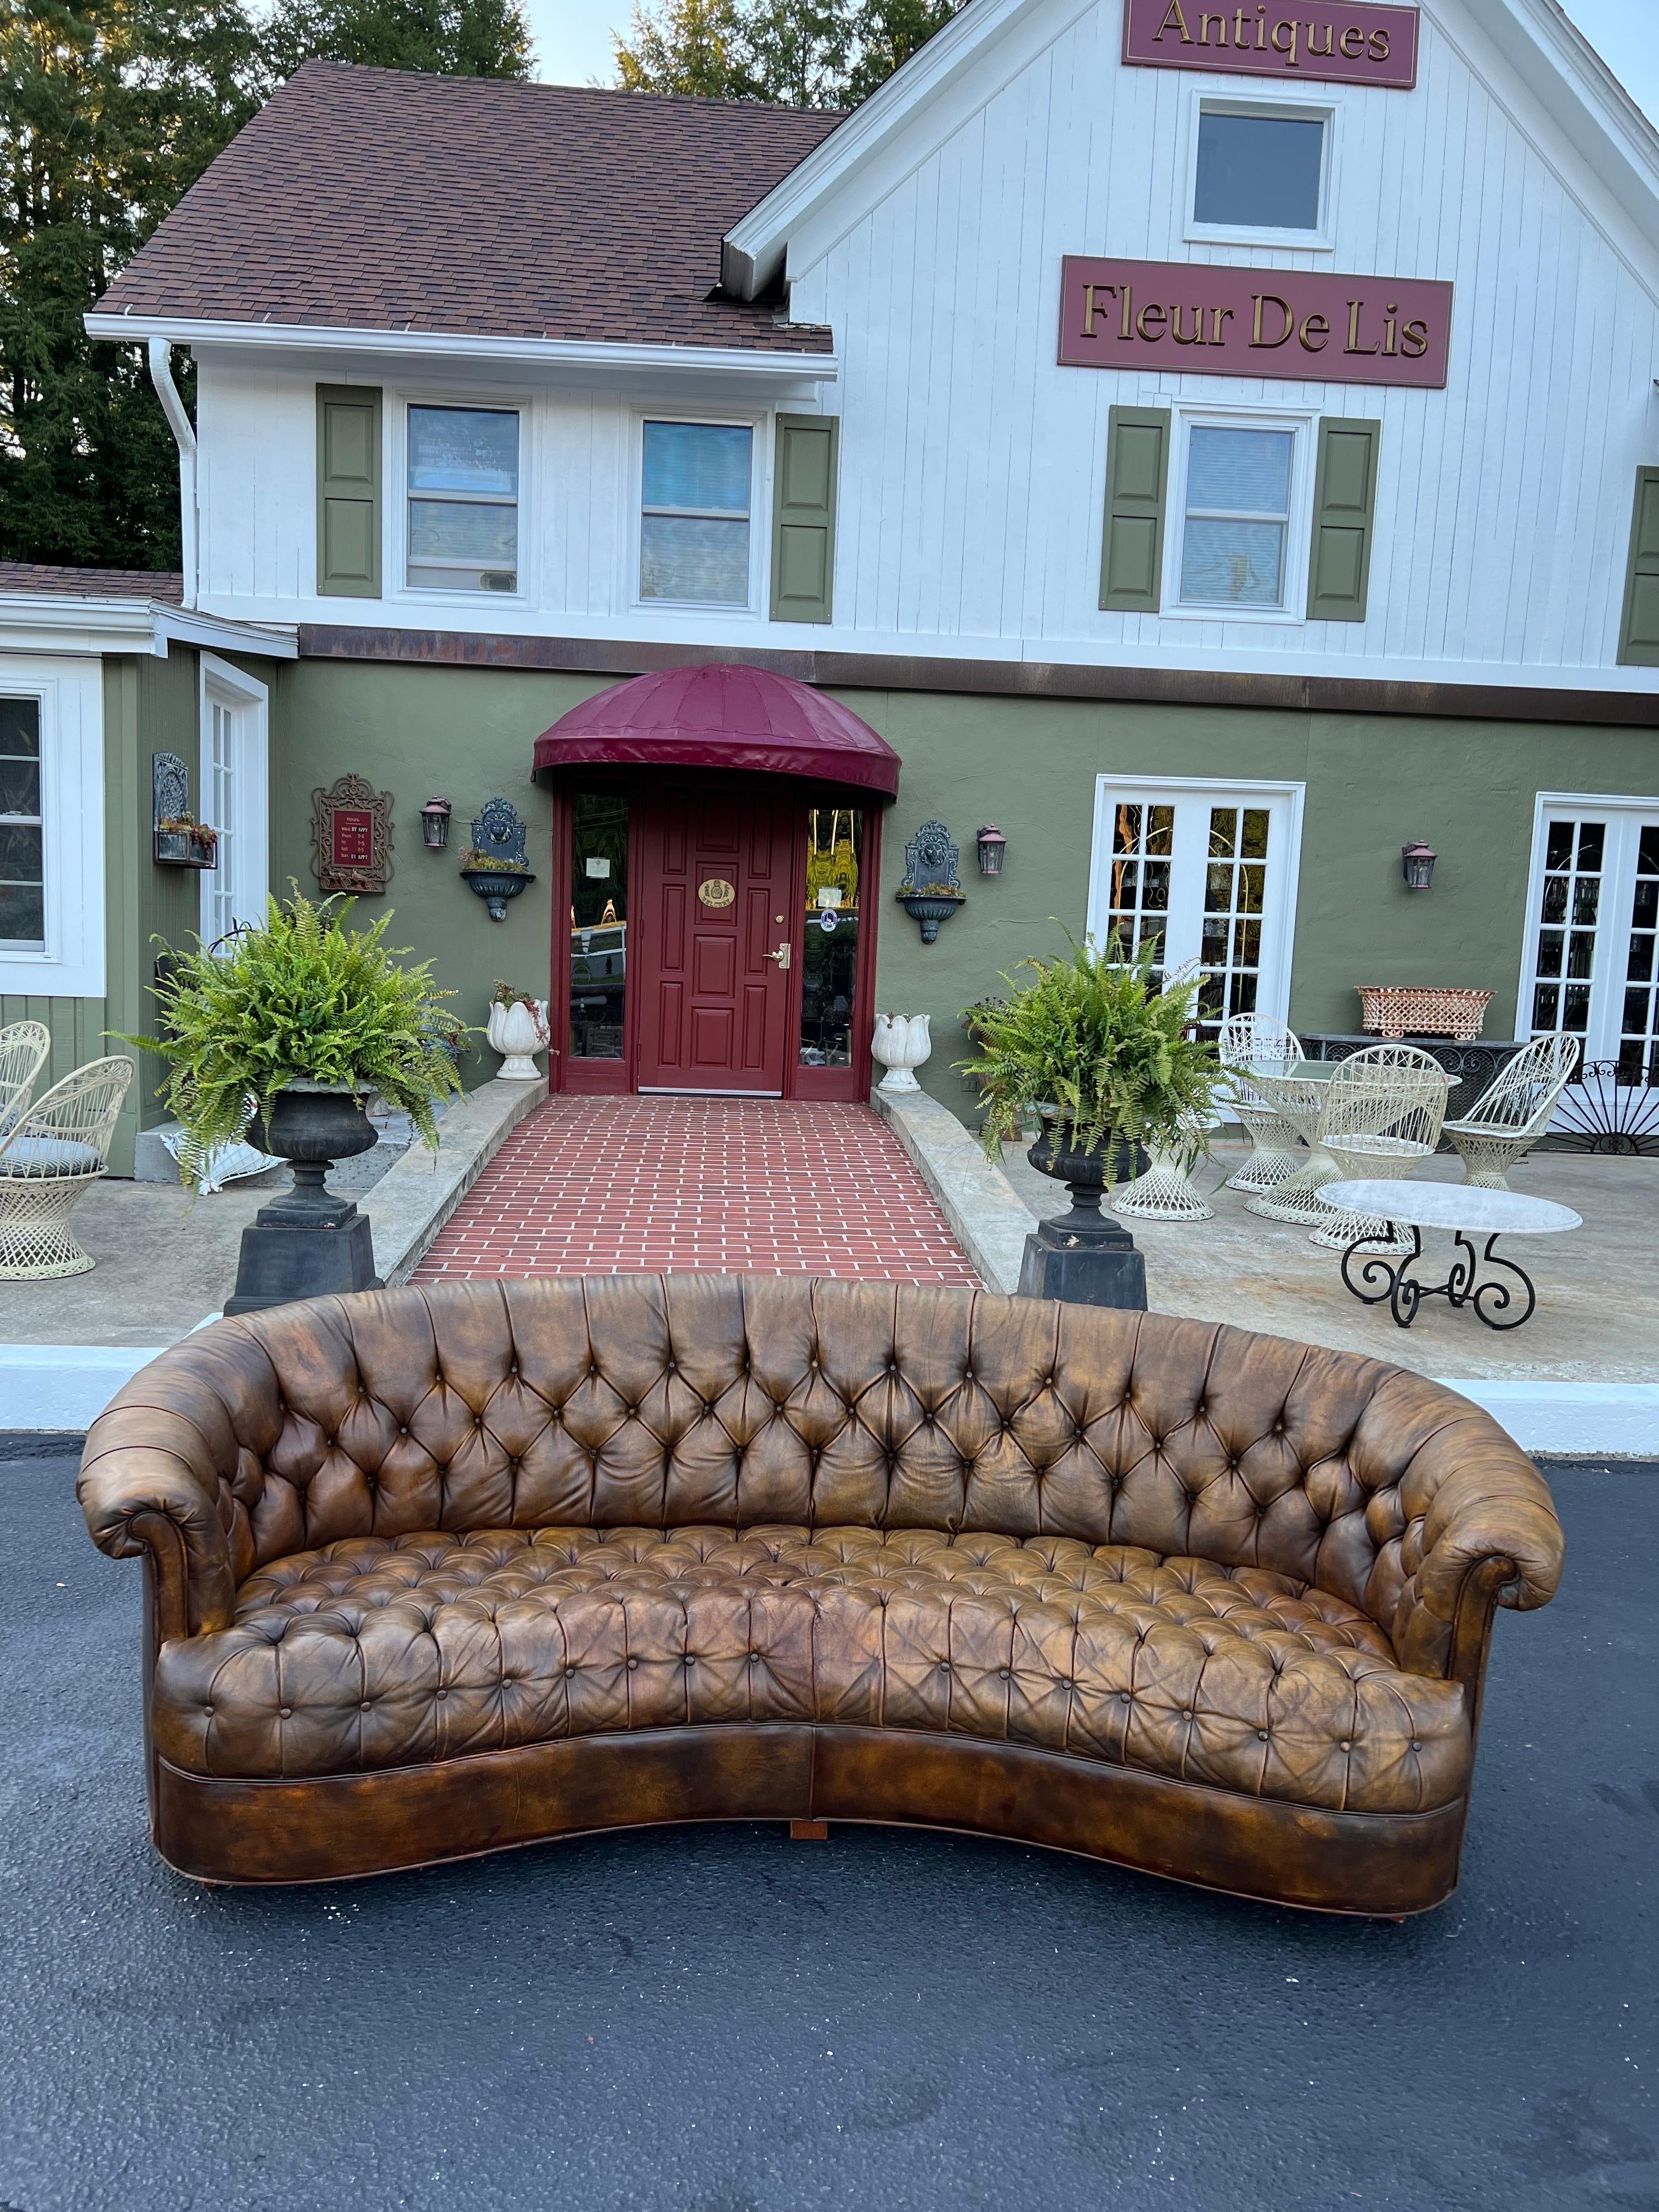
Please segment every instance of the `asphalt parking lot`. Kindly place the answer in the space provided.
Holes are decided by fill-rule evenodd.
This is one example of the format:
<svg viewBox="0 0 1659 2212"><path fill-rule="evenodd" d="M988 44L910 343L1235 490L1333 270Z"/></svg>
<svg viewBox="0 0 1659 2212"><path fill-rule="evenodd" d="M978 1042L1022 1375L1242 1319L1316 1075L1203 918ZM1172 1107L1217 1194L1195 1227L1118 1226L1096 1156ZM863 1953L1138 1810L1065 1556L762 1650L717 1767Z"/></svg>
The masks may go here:
<svg viewBox="0 0 1659 2212"><path fill-rule="evenodd" d="M1463 1887L1445 1908L1406 1927L1339 1923L1212 1897L1111 1869L969 1838L843 1827L810 1844L765 1826L720 1826L565 1842L445 1870L285 1893L198 1889L154 1858L145 1830L138 1711L139 1568L95 1553L72 1499L75 1456L14 1444L0 1468L6 1585L0 1651L0 2212L317 2212L325 2205L418 2212L763 2212L776 2208L1170 2208L1172 2212L1595 2212L1659 2208L1659 1467L1551 1468L1570 1546L1563 1595L1541 1615L1499 1619Z"/></svg>

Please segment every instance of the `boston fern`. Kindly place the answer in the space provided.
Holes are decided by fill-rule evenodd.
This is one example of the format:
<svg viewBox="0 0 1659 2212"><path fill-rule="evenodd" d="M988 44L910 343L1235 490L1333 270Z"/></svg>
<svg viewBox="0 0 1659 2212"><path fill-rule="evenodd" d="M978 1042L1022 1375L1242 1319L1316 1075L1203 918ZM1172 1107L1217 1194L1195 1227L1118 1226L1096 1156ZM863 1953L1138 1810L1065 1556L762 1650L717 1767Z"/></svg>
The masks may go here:
<svg viewBox="0 0 1659 2212"><path fill-rule="evenodd" d="M958 1067L981 1087L986 1110L983 1134L987 1155L995 1159L1033 1104L1057 1109L1060 1121L1070 1126L1070 1141L1087 1152L1107 1133L1133 1143L1176 1138L1187 1115L1209 1116L1219 1060L1212 1046L1188 1036L1195 1018L1196 977L1170 976L1160 990L1154 982L1155 945L1148 943L1130 960L1115 937L1102 951L1073 941L1069 957L1033 957L1018 964L1036 976L1027 986L1004 975L1013 995L1006 1003L984 1000L971 1009L971 1031L981 1052Z"/></svg>
<svg viewBox="0 0 1659 2212"><path fill-rule="evenodd" d="M252 1098L262 1117L276 1094L296 1083L357 1088L409 1114L428 1146L437 1147L434 1103L461 1089L453 1054L468 1031L440 1002L456 994L434 987L428 962L405 968L382 943L390 913L363 931L344 927L353 901L312 902L296 891L287 902L269 899L265 922L233 934L219 955L203 949L173 954L169 971L151 991L160 1007L158 1037L124 1036L120 1041L173 1063L166 1094L172 1112L204 1154L240 1136Z"/></svg>

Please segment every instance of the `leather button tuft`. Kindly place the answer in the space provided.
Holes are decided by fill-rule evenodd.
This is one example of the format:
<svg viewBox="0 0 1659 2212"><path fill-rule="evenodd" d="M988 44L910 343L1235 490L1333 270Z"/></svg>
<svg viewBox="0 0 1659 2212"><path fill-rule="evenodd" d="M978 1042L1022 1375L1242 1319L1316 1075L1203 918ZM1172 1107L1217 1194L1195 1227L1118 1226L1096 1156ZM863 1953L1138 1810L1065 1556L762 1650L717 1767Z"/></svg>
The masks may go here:
<svg viewBox="0 0 1659 2212"><path fill-rule="evenodd" d="M951 1663L948 1660L942 1660L939 1663L939 1671L943 1674L948 1674L951 1671Z"/></svg>
<svg viewBox="0 0 1659 2212"><path fill-rule="evenodd" d="M573 1678L577 1674L577 1668L573 1665L567 1665L563 1670L566 1680Z"/></svg>
<svg viewBox="0 0 1659 2212"><path fill-rule="evenodd" d="M446 1700L448 1693L447 1688L440 1687L436 1692L436 1697L439 1701Z"/></svg>
<svg viewBox="0 0 1659 2212"><path fill-rule="evenodd" d="M204 1705L203 1709L204 1715L210 1717L213 1715L215 1709L211 1702Z"/></svg>
<svg viewBox="0 0 1659 2212"><path fill-rule="evenodd" d="M999 1679L1006 1681L1012 1680L1012 1669L1005 1668L999 1670Z"/></svg>
<svg viewBox="0 0 1659 2212"><path fill-rule="evenodd" d="M1193 1721L1194 1717L1194 1712L1191 1709L1184 1709L1182 1714L1183 1720L1189 1723Z"/></svg>
<svg viewBox="0 0 1659 2212"><path fill-rule="evenodd" d="M1345 1753L1350 1753L1352 1747L1351 1741L1347 1740L1342 1740L1339 1747Z"/></svg>
<svg viewBox="0 0 1659 2212"><path fill-rule="evenodd" d="M292 1717L292 1710L289 1706L284 1705L279 1708L279 1717L285 1719Z"/></svg>
<svg viewBox="0 0 1659 2212"><path fill-rule="evenodd" d="M1420 1751L1422 1747L1421 1740L1413 1738L1411 1741L1411 1748L1414 1751Z"/></svg>
<svg viewBox="0 0 1659 2212"><path fill-rule="evenodd" d="M1257 1730L1258 1740L1265 1742L1269 1740L1269 1731L1264 1728Z"/></svg>
<svg viewBox="0 0 1659 2212"><path fill-rule="evenodd" d="M1120 1701L1127 1705L1132 1702L1132 1692L1126 1691L1120 1693Z"/></svg>
<svg viewBox="0 0 1659 2212"><path fill-rule="evenodd" d="M629 1671L636 1670L640 1663L639 1659L635 1656L630 1656L628 1659L626 1664Z"/></svg>
<svg viewBox="0 0 1659 2212"><path fill-rule="evenodd" d="M365 1699L361 1704L360 1710L364 1712L369 1712L372 1709L372 1701Z"/></svg>

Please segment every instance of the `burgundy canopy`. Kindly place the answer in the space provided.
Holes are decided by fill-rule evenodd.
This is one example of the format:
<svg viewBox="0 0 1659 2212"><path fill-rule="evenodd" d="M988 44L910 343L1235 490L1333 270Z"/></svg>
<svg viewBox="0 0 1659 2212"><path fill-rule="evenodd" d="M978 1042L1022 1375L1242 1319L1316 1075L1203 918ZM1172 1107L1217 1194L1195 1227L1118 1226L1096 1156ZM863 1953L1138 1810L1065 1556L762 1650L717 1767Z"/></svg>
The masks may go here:
<svg viewBox="0 0 1659 2212"><path fill-rule="evenodd" d="M860 719L821 691L763 669L717 662L642 676L606 690L569 711L535 742L534 769L594 764L700 767L781 775L872 789L891 799L897 793L900 757Z"/></svg>

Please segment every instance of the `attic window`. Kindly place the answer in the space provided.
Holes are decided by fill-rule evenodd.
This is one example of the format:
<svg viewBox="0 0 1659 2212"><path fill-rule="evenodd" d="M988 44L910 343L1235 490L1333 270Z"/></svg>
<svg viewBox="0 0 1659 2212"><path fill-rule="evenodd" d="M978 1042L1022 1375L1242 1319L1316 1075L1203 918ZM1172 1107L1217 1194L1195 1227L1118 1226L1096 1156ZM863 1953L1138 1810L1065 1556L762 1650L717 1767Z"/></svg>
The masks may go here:
<svg viewBox="0 0 1659 2212"><path fill-rule="evenodd" d="M520 417L513 410L410 406L408 411L408 582L410 587L432 590L516 592Z"/></svg>
<svg viewBox="0 0 1659 2212"><path fill-rule="evenodd" d="M1329 118L1326 112L1298 105L1274 107L1206 99L1199 104L1192 205L1192 222L1198 233L1227 232L1316 243L1322 234L1325 215Z"/></svg>

